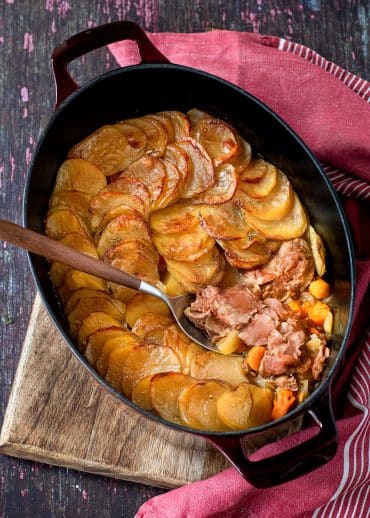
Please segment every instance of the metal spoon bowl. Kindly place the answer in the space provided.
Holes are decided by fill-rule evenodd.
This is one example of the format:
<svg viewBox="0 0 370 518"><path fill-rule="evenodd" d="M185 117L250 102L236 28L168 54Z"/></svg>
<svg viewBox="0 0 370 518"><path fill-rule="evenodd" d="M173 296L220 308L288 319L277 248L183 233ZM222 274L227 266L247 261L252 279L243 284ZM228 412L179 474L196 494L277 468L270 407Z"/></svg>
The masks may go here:
<svg viewBox="0 0 370 518"><path fill-rule="evenodd" d="M129 274L91 257L68 246L45 236L5 220L0 220L0 239L53 261L57 261L92 275L154 296L165 302L182 331L192 340L204 348L215 352L219 352L217 347L201 330L196 327L184 315L185 308L189 306L194 299L194 295L189 293L174 297L169 297L156 287Z"/></svg>

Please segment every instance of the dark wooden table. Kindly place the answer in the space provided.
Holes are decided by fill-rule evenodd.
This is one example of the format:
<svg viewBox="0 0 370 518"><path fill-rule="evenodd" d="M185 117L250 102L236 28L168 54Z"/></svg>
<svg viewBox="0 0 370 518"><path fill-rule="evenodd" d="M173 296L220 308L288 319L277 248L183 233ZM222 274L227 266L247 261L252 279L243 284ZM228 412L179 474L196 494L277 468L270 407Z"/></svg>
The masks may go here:
<svg viewBox="0 0 370 518"><path fill-rule="evenodd" d="M93 1L53 0L2 0L0 8L0 47L1 57L0 88L1 110L0 171L0 217L21 222L22 193L28 165L41 131L52 114L54 95L49 60L53 47L61 40L90 26L126 18L136 21L150 31L200 31L219 28L275 34L310 46L331 60L353 72L368 78L370 74L370 43L368 23L370 13L369 0L335 0L328 2L321 0L235 0L231 1L213 0L97 0ZM163 490L10 458L2 457L0 461L0 518L33 517L132 517L141 503ZM0 422L3 417L35 293L35 289L24 253L0 242ZM106 70L117 66L111 55L104 49L94 53L73 66L73 72L79 81L85 81Z"/></svg>

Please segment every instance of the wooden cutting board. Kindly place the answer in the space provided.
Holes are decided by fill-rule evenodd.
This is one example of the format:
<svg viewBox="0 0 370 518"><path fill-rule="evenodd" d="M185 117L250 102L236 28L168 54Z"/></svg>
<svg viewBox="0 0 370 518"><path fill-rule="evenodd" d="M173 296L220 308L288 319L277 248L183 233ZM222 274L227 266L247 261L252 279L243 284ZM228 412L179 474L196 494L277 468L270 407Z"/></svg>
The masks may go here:
<svg viewBox="0 0 370 518"><path fill-rule="evenodd" d="M140 415L106 392L88 373L72 354L55 328L37 295L34 305L20 360L0 436L0 453L72 468L89 472L162 487L175 487L190 482L210 477L228 466L228 462L203 439L169 429Z"/></svg>

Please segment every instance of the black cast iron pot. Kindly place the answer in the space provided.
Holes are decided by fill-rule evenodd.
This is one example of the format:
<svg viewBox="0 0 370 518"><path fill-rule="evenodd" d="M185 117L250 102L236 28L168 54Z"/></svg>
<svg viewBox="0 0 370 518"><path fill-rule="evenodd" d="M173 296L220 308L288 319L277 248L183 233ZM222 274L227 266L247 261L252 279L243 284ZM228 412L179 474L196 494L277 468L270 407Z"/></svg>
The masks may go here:
<svg viewBox="0 0 370 518"><path fill-rule="evenodd" d="M279 420L246 431L221 433L194 430L169 423L138 407L121 394L116 392L97 374L80 353L69 332L67 323L52 288L46 260L30 254L30 263L39 291L52 319L72 351L84 366L106 389L113 393L125 404L154 420L178 430L199 435L208 439L222 452L245 478L257 487L269 487L298 477L329 461L335 454L337 446L337 433L330 402L331 383L340 363L350 328L354 295L354 258L348 226L338 198L315 157L288 125L257 99L239 88L219 78L192 68L172 64L153 46L139 26L131 22L121 21L94 28L76 35L56 47L52 57L57 96L56 109L38 145L28 177L24 201L24 224L33 230L43 233L44 221L57 171L72 146L102 125L114 123L119 120L162 110L179 110L183 112L194 107L204 110L229 121L251 144L254 150L283 170L287 175L306 206L312 223L324 239L328 255L328 268L333 289L333 303L335 314L332 353L321 382L306 401ZM73 80L66 69L69 62L90 51L113 42L127 39L136 41L140 52L141 64L108 72L80 88ZM275 456L256 461L248 459L249 453L258 446L274 441L300 426L303 418L311 417L318 428L318 433L305 442Z"/></svg>

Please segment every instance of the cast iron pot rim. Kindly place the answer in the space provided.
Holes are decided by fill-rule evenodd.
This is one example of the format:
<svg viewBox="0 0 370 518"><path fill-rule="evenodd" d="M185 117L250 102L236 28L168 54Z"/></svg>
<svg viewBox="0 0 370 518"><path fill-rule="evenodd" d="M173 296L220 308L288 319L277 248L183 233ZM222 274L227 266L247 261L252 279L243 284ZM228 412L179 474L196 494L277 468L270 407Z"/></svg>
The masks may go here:
<svg viewBox="0 0 370 518"><path fill-rule="evenodd" d="M66 106L75 100L78 96L105 79L142 70L150 70L167 69L195 74L216 81L233 90L239 94L247 97L265 111L281 125L297 142L308 156L321 176L334 201L339 218L343 226L349 257L349 265L351 281L349 310L348 319L342 341L332 366L326 376L308 398L283 417L260 426L238 431L217 432L206 430L199 430L176 424L157 416L135 404L128 398L109 385L95 370L87 361L78 349L69 333L58 321L51 308L34 267L32 253L27 254L31 272L45 307L54 324L74 355L100 385L134 410L150 419L175 430L201 436L214 437L242 437L259 433L294 419L314 407L317 400L321 397L325 397L330 389L332 379L338 368L347 343L353 318L355 286L355 270L354 249L348 222L343 209L338 195L322 169L318 160L303 141L290 126L266 105L253 95L237 86L215 75L190 67L170 63L166 64L145 63L116 69L106 72L87 82L66 98L56 109L39 138L31 163L28 169L23 198L23 225L27 227L27 214L29 190L33 168L42 145L51 127Z"/></svg>

